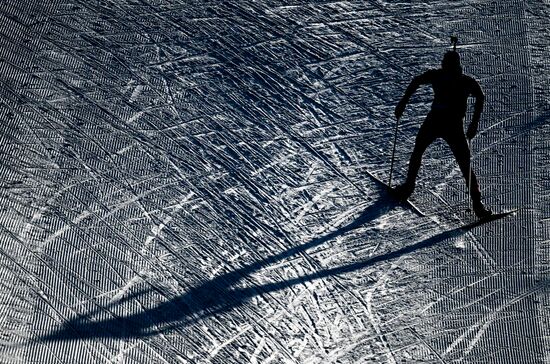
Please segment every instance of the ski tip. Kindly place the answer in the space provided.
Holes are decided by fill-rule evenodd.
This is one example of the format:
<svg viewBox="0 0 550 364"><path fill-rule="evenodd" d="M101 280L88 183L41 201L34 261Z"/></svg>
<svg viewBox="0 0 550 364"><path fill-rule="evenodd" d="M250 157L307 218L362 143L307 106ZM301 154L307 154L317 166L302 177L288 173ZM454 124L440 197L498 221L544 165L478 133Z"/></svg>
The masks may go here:
<svg viewBox="0 0 550 364"><path fill-rule="evenodd" d="M478 221L485 222L491 221L510 216L514 216L520 209L521 208L515 208L517 209L506 210L499 212L494 212L487 216L478 219L480 220Z"/></svg>
<svg viewBox="0 0 550 364"><path fill-rule="evenodd" d="M519 208L515 208L507 210L505 210L499 213L501 215L506 215L504 216L513 215L517 214L518 211L522 209L520 206Z"/></svg>

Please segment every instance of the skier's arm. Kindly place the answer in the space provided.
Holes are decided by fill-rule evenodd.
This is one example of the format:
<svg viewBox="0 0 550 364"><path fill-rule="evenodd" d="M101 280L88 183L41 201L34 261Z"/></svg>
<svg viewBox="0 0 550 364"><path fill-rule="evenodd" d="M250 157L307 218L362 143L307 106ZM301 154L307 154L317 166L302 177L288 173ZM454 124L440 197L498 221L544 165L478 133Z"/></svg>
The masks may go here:
<svg viewBox="0 0 550 364"><path fill-rule="evenodd" d="M477 81L473 80L472 96L475 97L474 111L471 122L468 128L467 135L468 139L474 138L477 133L478 128L481 115L484 105L485 97L482 90Z"/></svg>
<svg viewBox="0 0 550 364"><path fill-rule="evenodd" d="M398 120L403 113L406 106L410 98L418 88L421 84L427 84L431 83L432 75L431 70L426 72L413 78L413 79L407 88L404 95L396 107L395 111L395 115Z"/></svg>

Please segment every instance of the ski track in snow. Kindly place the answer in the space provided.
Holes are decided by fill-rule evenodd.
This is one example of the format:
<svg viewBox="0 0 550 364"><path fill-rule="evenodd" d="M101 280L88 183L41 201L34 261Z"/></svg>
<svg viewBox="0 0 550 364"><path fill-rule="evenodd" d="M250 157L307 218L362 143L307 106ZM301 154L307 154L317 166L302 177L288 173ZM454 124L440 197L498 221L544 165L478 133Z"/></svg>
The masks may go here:
<svg viewBox="0 0 550 364"><path fill-rule="evenodd" d="M548 288L550 187L548 70L548 5L542 2L408 2L204 1L24 1L6 0L0 7L0 117L2 208L0 215L0 363L451 363L548 363ZM463 232L452 229L471 220L463 181L446 145L437 141L426 153L413 200L431 216L422 219L404 207L383 200L379 186L365 171L387 180L394 124L393 109L411 77L431 67L437 67L452 33L458 34L465 71L479 79L488 99L472 154L487 203L496 210L525 206L517 215ZM395 181L402 180L417 129L429 106L430 92L421 88L408 107L398 135Z"/></svg>

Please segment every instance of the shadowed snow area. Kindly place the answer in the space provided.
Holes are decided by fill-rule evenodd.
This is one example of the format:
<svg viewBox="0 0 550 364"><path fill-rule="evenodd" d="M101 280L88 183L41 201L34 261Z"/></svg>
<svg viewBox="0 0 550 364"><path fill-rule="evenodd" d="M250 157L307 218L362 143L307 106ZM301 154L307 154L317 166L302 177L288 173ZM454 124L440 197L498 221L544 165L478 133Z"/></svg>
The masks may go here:
<svg viewBox="0 0 550 364"><path fill-rule="evenodd" d="M549 283L547 273L550 262L550 70L548 63L550 6L545 1L455 1L409 2L359 1L213 1L177 0L25 1L7 0L0 3L0 193L0 363L29 363L544 363L550 361ZM477 78L487 98L478 136L473 141L473 162L486 204L497 212L520 208L516 214L475 226L464 182L448 146L439 140L426 151L412 202L428 216L422 217L405 204L394 202L372 176L388 180L395 123L393 109L414 75L439 66L452 34L457 34L465 72ZM400 121L393 181L402 182L416 133L429 108L432 92L425 86L412 99Z"/></svg>

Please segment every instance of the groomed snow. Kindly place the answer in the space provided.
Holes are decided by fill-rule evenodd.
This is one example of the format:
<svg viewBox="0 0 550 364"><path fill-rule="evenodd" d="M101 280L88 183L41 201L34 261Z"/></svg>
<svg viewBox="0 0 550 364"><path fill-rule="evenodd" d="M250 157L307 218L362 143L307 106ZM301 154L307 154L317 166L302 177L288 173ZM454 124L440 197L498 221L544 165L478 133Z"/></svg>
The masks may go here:
<svg viewBox="0 0 550 364"><path fill-rule="evenodd" d="M0 363L264 363L549 363L548 283L550 194L548 38L550 8L546 1L320 1L76 0L32 1L4 0L0 5L0 285ZM516 215L465 231L456 228L473 220L462 177L448 147L437 141L426 153L413 200L428 216L422 218L405 206L390 202L369 172L387 181L395 121L393 109L413 76L439 64L453 34L457 34L465 72L477 78L488 97L479 134L473 144L473 160L487 204L497 211L523 207ZM429 108L430 90L424 87L414 96L399 126L394 180L402 181L417 130Z"/></svg>

